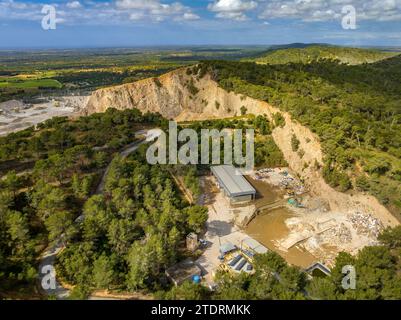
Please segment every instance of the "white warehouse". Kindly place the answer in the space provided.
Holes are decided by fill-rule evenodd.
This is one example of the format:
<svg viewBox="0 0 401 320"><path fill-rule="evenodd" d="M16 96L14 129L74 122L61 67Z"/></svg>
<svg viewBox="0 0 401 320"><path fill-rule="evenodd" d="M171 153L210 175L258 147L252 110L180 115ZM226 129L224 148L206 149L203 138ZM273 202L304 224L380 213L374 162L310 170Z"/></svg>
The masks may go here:
<svg viewBox="0 0 401 320"><path fill-rule="evenodd" d="M256 190L252 186L243 176L236 168L230 165L223 165L219 166L215 166L211 167L211 171L216 178L219 186L224 192L227 197L229 198L231 203L248 202L254 200L256 197Z"/></svg>

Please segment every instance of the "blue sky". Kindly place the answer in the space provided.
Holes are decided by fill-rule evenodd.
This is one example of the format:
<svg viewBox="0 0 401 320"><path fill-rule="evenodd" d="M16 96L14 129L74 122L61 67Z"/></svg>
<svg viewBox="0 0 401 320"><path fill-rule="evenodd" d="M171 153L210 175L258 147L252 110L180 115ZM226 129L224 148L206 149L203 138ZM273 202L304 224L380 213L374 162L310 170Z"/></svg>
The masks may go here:
<svg viewBox="0 0 401 320"><path fill-rule="evenodd" d="M117 47L167 45L227 45L280 44L296 42L316 42L359 46L368 45L401 46L401 0L191 0L97 0L0 0L0 48L58 48L81 47ZM56 30L43 30L41 22L45 15L41 11L45 4L53 5L56 10ZM346 30L341 26L344 18L343 7L351 4L355 8L356 30Z"/></svg>

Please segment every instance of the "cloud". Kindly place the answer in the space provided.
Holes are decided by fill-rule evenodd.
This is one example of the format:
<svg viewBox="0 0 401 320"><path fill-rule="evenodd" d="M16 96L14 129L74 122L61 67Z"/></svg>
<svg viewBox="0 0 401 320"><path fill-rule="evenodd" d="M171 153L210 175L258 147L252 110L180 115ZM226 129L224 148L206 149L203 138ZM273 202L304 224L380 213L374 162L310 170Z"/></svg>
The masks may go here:
<svg viewBox="0 0 401 320"><path fill-rule="evenodd" d="M0 19L5 21L10 20L37 20L42 18L41 10L44 5L39 5L34 3L30 3L16 2L12 0L0 0Z"/></svg>
<svg viewBox="0 0 401 320"><path fill-rule="evenodd" d="M158 0L117 0L116 5L117 9L124 10L132 11L130 17L134 20L138 20L147 17L155 21L163 21L168 18L172 18L175 20L195 20L201 18L192 12L191 8L188 7L179 2L175 2L170 4L164 3Z"/></svg>
<svg viewBox="0 0 401 320"><path fill-rule="evenodd" d="M271 0L265 2L259 15L259 19L294 19L306 21L322 21L337 20L344 16L342 13L342 8L347 5L351 5L355 7L357 20L393 21L401 21L401 0L317 0Z"/></svg>
<svg viewBox="0 0 401 320"><path fill-rule="evenodd" d="M256 20L259 25L266 20L273 24L275 20L288 20L301 21L309 23L331 21L339 21L343 17L342 8L350 3L356 8L357 22L364 21L379 22L388 22L401 21L401 0L209 0L209 4L204 6L219 19L208 19L207 15L199 24L212 27L221 19L227 19L235 21ZM155 22L168 21L180 23L193 21L201 18L199 14L182 0L106 0L101 2L89 0L67 0L63 2L56 1L57 15L64 24L75 25L91 24L96 25L119 25L136 24L140 22ZM43 17L41 10L45 3L51 3L55 0L42 0L43 3L33 2L29 0L0 0L0 20L6 22L11 20L32 21L40 22Z"/></svg>
<svg viewBox="0 0 401 320"><path fill-rule="evenodd" d="M67 8L73 9L77 9L82 7L81 3L78 1L71 1L73 2L68 2L66 5Z"/></svg>
<svg viewBox="0 0 401 320"><path fill-rule="evenodd" d="M241 21L248 19L246 12L253 10L258 6L258 3L254 1L240 0L218 0L208 5L209 10L216 13L216 18L231 19Z"/></svg>
<svg viewBox="0 0 401 320"><path fill-rule="evenodd" d="M169 20L172 21L190 21L200 19L200 16L193 12L191 8L179 2L167 3L161 0L118 0L106 2L98 2L88 1L82 2L76 0L63 3L59 3L55 4L58 21L68 24L74 24L111 25L109 24L120 25L134 23L140 21L150 21L157 22ZM12 0L0 0L0 20L21 20L36 21L40 22L44 15L41 12L42 8L45 3L38 3L20 2Z"/></svg>
<svg viewBox="0 0 401 320"><path fill-rule="evenodd" d="M190 12L186 13L184 13L183 18L185 20L196 20L200 19L200 16Z"/></svg>

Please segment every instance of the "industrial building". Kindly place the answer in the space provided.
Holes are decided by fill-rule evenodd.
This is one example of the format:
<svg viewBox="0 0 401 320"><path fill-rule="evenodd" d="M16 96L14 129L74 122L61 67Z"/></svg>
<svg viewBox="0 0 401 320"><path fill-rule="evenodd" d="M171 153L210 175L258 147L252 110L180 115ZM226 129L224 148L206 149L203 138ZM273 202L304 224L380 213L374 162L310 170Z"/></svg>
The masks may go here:
<svg viewBox="0 0 401 320"><path fill-rule="evenodd" d="M219 188L223 190L225 195L229 198L231 203L248 202L255 199L256 195L256 190L252 186L243 176L236 168L230 165L222 165L220 166L213 166L211 170L213 174L216 178L218 183Z"/></svg>

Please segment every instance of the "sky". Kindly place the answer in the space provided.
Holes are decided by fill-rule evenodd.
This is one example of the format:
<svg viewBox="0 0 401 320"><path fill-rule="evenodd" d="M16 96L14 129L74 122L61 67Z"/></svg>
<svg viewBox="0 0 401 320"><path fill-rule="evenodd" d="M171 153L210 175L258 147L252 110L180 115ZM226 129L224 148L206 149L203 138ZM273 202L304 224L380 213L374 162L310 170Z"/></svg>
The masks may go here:
<svg viewBox="0 0 401 320"><path fill-rule="evenodd" d="M401 46L401 0L172 0L0 0L0 49L35 48L125 47L174 45L267 45L299 42L308 43L326 43L355 46ZM41 11L51 5L56 15L49 15L52 11ZM50 22L54 22L54 28L49 28Z"/></svg>

